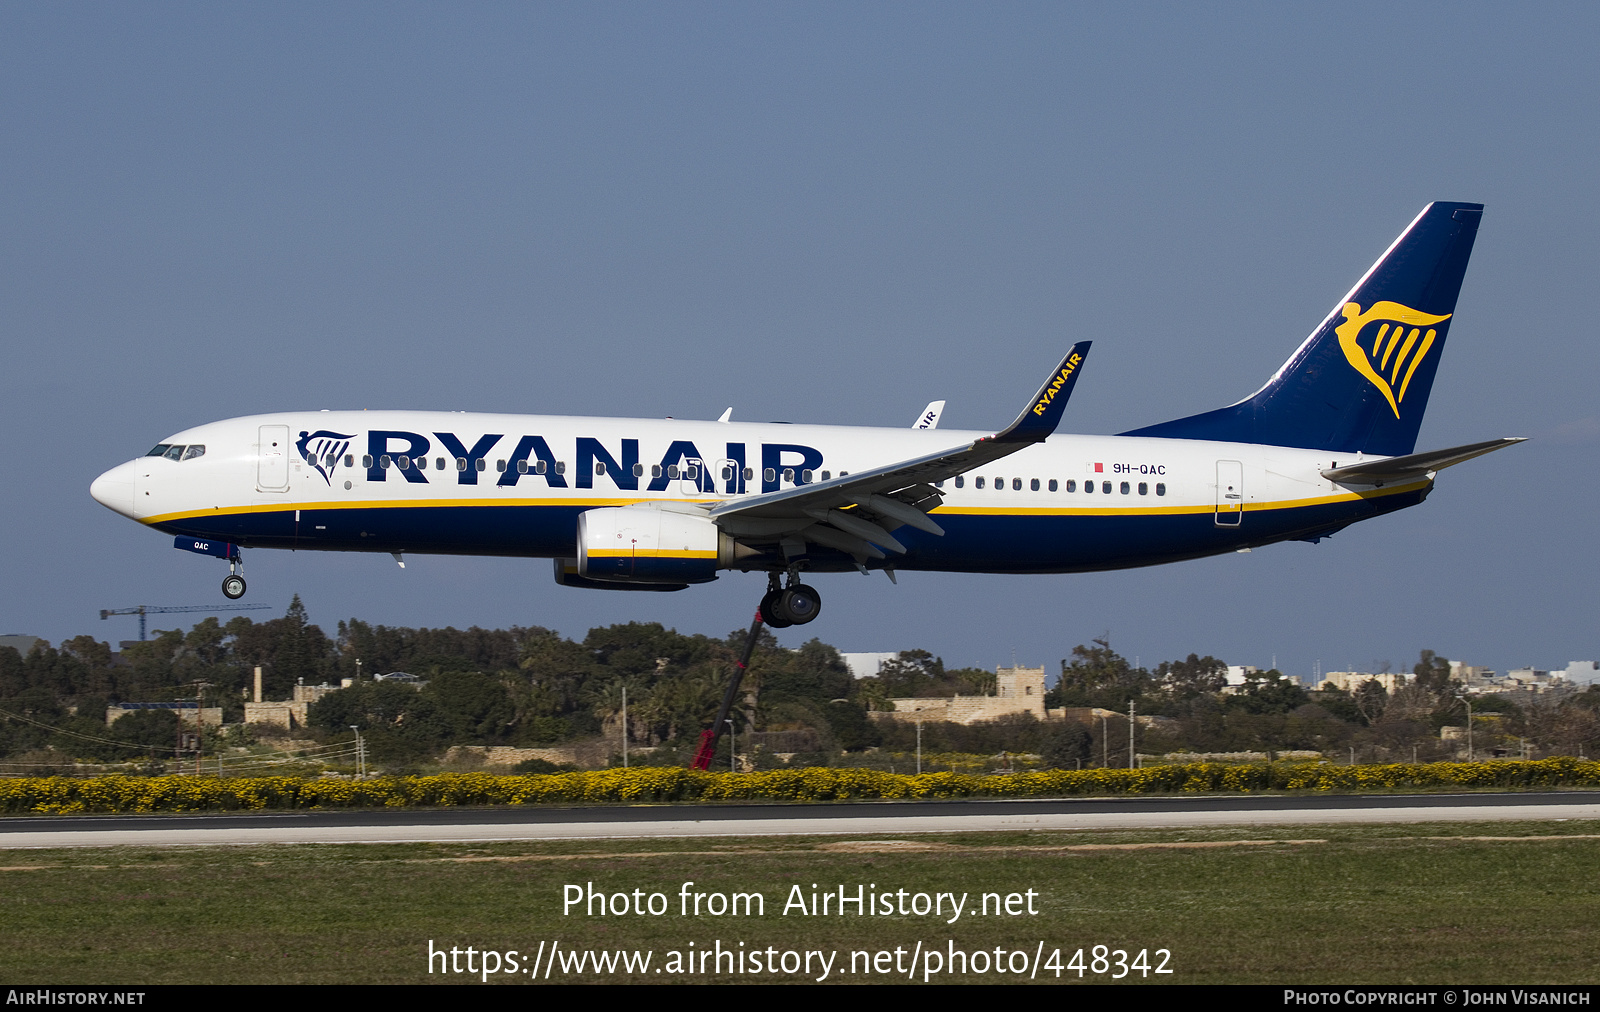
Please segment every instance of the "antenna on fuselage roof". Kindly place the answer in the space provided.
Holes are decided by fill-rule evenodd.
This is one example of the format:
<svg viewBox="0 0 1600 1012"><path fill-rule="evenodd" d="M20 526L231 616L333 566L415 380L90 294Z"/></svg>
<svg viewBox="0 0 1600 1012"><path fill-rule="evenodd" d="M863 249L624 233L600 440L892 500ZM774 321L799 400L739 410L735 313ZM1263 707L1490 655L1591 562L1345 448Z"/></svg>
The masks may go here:
<svg viewBox="0 0 1600 1012"><path fill-rule="evenodd" d="M732 407L730 405L717 420L718 422L725 423L729 423L731 420Z"/></svg>

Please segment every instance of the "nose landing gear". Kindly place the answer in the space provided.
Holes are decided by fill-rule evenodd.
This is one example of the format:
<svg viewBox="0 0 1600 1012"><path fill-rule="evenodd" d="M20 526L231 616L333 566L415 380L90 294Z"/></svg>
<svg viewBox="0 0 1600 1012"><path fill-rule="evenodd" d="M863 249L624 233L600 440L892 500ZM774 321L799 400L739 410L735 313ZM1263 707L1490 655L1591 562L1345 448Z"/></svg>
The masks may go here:
<svg viewBox="0 0 1600 1012"><path fill-rule="evenodd" d="M245 595L247 587L246 582L242 575L242 557L237 548L229 547L233 550L229 553L230 574L222 581L222 591L225 597L231 600L238 600Z"/></svg>

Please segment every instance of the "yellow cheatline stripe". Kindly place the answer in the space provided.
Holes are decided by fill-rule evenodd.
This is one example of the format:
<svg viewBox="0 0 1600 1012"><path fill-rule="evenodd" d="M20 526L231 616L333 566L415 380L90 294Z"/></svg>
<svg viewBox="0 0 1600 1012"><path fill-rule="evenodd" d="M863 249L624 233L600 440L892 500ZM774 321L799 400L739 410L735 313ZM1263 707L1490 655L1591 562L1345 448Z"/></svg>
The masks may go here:
<svg viewBox="0 0 1600 1012"><path fill-rule="evenodd" d="M589 558L664 558L692 559L716 559L717 551L681 550L668 550L664 549L648 550L588 550L586 553Z"/></svg>
<svg viewBox="0 0 1600 1012"><path fill-rule="evenodd" d="M726 499L573 498L511 499L507 498L384 500L313 502L235 506L162 514L141 518L140 522L151 525L185 519L231 515L248 515L318 510L331 511L366 509L521 507L602 507L664 502L697 502L711 504L730 501ZM1131 515L1183 515L1215 512L1213 503L1165 506L1089 507L942 506L930 512L935 515L1098 516ZM1431 483L1427 479L1396 486L1301 499L1246 503L1242 508L1247 512L1287 509L1381 497L1420 489Z"/></svg>
<svg viewBox="0 0 1600 1012"><path fill-rule="evenodd" d="M374 509L457 507L581 507L621 506L641 503L675 501L695 501L634 498L572 498L427 499L296 502L217 507L207 510L194 510L149 516L141 519L143 523L154 524L184 519L230 515L250 515L318 510L327 511ZM718 500L704 500L710 503Z"/></svg>
<svg viewBox="0 0 1600 1012"><path fill-rule="evenodd" d="M931 511L931 515L971 515L984 516L1003 515L1026 516L1139 516L1205 514L1217 511L1218 507L1212 504L1197 505L1058 508L1054 507L955 507L943 506ZM1424 480L1391 487L1301 499L1264 502L1247 502L1242 505L1242 512L1260 512L1283 509L1291 509L1340 502L1350 502L1398 494L1427 487L1430 483Z"/></svg>

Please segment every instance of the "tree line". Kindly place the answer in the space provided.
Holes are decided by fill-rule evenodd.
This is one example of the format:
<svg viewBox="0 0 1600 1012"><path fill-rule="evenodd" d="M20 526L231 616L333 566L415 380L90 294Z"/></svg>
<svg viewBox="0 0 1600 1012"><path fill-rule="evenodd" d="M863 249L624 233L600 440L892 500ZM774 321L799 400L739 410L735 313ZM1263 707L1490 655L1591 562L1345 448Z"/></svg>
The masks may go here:
<svg viewBox="0 0 1600 1012"><path fill-rule="evenodd" d="M87 634L27 653L0 647L0 756L47 749L74 758L116 759L172 744L178 720L170 711L138 711L106 728L103 713L113 703L199 698L237 725L259 665L267 699L287 699L295 684L350 684L312 704L309 733L328 738L360 726L376 762L419 764L455 744L543 746L600 738L622 744L622 695L627 694L626 736L642 762L682 762L714 716L746 635L741 629L722 637L680 633L652 622L593 628L579 641L539 626L468 630L391 627L349 618L325 634L296 597L283 617L257 623L245 615L162 632L118 652ZM1411 680L1392 694L1373 681L1350 692L1308 691L1275 670L1255 674L1225 694L1226 663L1194 654L1147 669L1133 665L1103 638L1075 647L1045 701L1048 707L1125 714L1130 706L1147 720L1133 730L1135 751L1146 753L1356 749L1370 759L1439 758L1456 749L1439 738L1439 727L1466 722L1447 660L1424 650ZM755 753L799 752L796 762L857 762L865 751L908 752L916 748L918 728L909 721L873 720L868 713L890 709L892 699L993 693L993 671L948 667L928 650L904 650L870 678L852 679L837 649L816 639L790 650L763 633L735 709L735 726ZM920 730L925 752L1038 754L1055 767L1126 763L1129 730L1125 718L1043 723L1026 714L968 726L928 722ZM1600 740L1600 692L1592 690L1551 701L1485 697L1474 701L1483 748L1529 738L1542 751L1578 753ZM424 679L420 687L372 677L401 670Z"/></svg>

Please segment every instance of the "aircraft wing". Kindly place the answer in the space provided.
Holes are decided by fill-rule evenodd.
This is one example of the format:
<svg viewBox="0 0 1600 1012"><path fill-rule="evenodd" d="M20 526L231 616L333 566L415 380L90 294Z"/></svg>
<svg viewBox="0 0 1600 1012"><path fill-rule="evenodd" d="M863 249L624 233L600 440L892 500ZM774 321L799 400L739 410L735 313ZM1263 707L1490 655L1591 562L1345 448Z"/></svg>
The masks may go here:
<svg viewBox="0 0 1600 1012"><path fill-rule="evenodd" d="M931 454L857 472L826 481L807 484L722 503L710 511L711 518L732 537L759 542L798 538L849 553L861 564L868 558L886 559L884 550L902 553L906 547L889 532L904 524L941 536L945 532L926 513L940 505L943 496L930 484L961 474L1044 440L1056 429L1092 342L1075 344L1016 420L999 433Z"/></svg>
<svg viewBox="0 0 1600 1012"><path fill-rule="evenodd" d="M1379 485L1416 479L1449 466L1522 442L1526 438L1508 437L1445 449L1382 459L1321 471L1322 476L1331 481L1346 484Z"/></svg>

